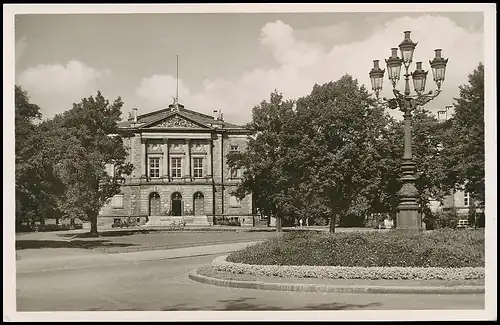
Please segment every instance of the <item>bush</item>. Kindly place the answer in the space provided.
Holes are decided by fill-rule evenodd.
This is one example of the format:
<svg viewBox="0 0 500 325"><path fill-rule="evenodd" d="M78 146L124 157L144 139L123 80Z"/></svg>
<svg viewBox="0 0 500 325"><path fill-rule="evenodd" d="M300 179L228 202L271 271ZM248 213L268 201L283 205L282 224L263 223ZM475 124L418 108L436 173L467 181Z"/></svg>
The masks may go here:
<svg viewBox="0 0 500 325"><path fill-rule="evenodd" d="M435 217L436 223L439 229L440 228L448 228L455 229L458 223L459 218L457 213L455 209L450 209L450 210L438 212Z"/></svg>
<svg viewBox="0 0 500 325"><path fill-rule="evenodd" d="M373 213L371 214L366 216L364 220L364 226L367 228L378 229L379 227L380 226L384 224L384 220L390 215L383 213Z"/></svg>
<svg viewBox="0 0 500 325"><path fill-rule="evenodd" d="M285 233L280 241L274 237L263 242L232 253L228 256L228 261L237 263L271 265L313 265L363 267L484 267L484 231L472 231L437 230L417 234L394 232L366 232L338 233L333 234L325 233L307 233L295 232Z"/></svg>
<svg viewBox="0 0 500 325"><path fill-rule="evenodd" d="M219 218L221 219L217 219L216 222L217 225L234 226L241 226L241 224L238 218L233 219Z"/></svg>
<svg viewBox="0 0 500 325"><path fill-rule="evenodd" d="M348 214L340 217L339 226L340 227L363 227L365 222L365 216L361 214Z"/></svg>
<svg viewBox="0 0 500 325"><path fill-rule="evenodd" d="M327 218L323 217L314 217L309 219L309 223L310 225L319 226L327 226L329 222L329 221Z"/></svg>
<svg viewBox="0 0 500 325"><path fill-rule="evenodd" d="M485 214L484 212L480 212L479 214L478 212L477 221L477 227L484 228L485 226Z"/></svg>

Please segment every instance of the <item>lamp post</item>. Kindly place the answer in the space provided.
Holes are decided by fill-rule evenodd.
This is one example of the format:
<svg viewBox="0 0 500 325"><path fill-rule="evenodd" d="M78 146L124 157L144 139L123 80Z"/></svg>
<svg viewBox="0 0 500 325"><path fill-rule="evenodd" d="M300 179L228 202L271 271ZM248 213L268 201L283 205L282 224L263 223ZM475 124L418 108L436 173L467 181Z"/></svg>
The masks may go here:
<svg viewBox="0 0 500 325"><path fill-rule="evenodd" d="M374 66L369 73L373 90L379 103L392 109L398 109L403 112L404 122L404 152L402 166L402 175L401 180L403 184L399 192L400 202L397 208L397 230L412 231L418 232L422 230L421 217L419 213L418 192L415 186L415 164L412 157L411 136L412 111L418 107L424 105L439 95L441 91L441 86L445 78L445 71L448 60L441 57L441 49L435 49L435 58L429 62L432 70L434 80L438 90L425 93L426 80L428 72L422 69L422 62L416 62L416 69L413 73L409 73L409 68L413 60L413 55L416 44L410 38L410 31L404 31L404 41L398 46L402 57L398 58L398 48L392 48L390 57L385 60L389 79L393 87L394 98L379 100L379 95L382 88L384 72L379 66L379 60L373 60ZM395 88L400 78L402 64L405 69L405 86L403 94ZM411 95L410 88L410 76L412 77L415 95Z"/></svg>

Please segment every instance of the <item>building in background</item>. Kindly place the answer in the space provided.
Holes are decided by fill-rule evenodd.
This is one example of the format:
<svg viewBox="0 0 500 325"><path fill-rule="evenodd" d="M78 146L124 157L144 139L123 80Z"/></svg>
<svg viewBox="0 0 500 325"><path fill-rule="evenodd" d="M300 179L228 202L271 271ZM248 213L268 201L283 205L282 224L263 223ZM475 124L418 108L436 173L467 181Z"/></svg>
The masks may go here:
<svg viewBox="0 0 500 325"><path fill-rule="evenodd" d="M245 150L250 132L243 127L224 121L221 111L214 111L215 117L190 110L175 102L167 108L141 115L134 109L128 120L120 123L119 127L127 136L122 137L129 154L128 159L134 166L132 174L127 176L119 194L114 196L100 211L99 227L107 227L125 220L142 225L168 225L178 221L188 224L205 225L230 221L244 225L253 226L252 201L251 193L241 200L232 195L232 192L242 180L242 170L230 170L227 164L226 155L231 151L240 151ZM110 174L114 172L113 166L108 166Z"/></svg>

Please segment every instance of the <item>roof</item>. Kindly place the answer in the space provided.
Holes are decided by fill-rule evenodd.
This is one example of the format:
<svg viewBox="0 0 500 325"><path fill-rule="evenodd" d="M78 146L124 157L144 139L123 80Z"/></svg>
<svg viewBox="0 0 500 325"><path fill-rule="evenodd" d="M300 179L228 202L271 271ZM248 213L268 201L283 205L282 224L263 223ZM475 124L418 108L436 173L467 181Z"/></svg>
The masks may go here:
<svg viewBox="0 0 500 325"><path fill-rule="evenodd" d="M177 115L207 128L216 128L215 125L220 126L225 129L235 129L244 130L246 129L242 126L234 124L221 120L214 119L214 117L209 115L186 109L181 105L179 103L179 109L175 111L174 105L169 105L169 107L144 114L138 115L136 124L130 119L118 123L118 128L141 128L150 126L168 118L172 116Z"/></svg>

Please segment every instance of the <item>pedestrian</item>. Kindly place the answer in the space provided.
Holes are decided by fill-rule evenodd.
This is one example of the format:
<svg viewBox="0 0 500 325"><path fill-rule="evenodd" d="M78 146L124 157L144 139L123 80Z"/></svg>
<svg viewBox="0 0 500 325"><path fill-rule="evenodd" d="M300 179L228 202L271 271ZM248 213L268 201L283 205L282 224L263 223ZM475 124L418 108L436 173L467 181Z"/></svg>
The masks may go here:
<svg viewBox="0 0 500 325"><path fill-rule="evenodd" d="M307 217L306 220L306 227L309 227L309 217Z"/></svg>
<svg viewBox="0 0 500 325"><path fill-rule="evenodd" d="M300 227L303 227L303 221L302 217L299 221L300 223Z"/></svg>

